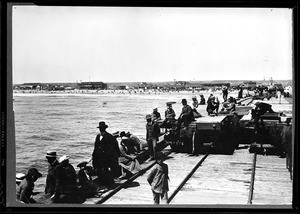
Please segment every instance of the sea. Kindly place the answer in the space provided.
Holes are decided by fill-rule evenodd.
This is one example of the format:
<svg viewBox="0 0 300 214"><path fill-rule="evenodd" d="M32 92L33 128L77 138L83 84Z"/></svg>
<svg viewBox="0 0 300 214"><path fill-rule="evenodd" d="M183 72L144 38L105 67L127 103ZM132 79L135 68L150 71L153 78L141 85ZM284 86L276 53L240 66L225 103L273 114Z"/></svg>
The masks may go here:
<svg viewBox="0 0 300 214"><path fill-rule="evenodd" d="M128 131L145 141L146 131L145 127L146 123L145 116L153 112L153 108L157 108L163 119L167 101L177 102L173 105L176 115L176 119L180 115L182 107L181 100L185 97L190 104L192 96L196 96L199 101L201 92L207 100L208 96L212 93L222 102L223 100L221 91L207 91L193 92L189 91L171 92L145 92L127 93L120 91L116 92L86 92L66 93L62 92L52 93L24 93L20 92L13 94L13 106L15 119L16 173L22 173L26 174L28 169L32 167L36 168L44 175L35 182L35 191L43 192L44 191L48 165L45 156L47 151L56 151L58 156L69 155L69 161L77 171L77 164L83 161L90 161L96 136L99 132L98 125L99 121L104 121L108 125L107 132L112 133L119 131ZM198 106L198 111L203 115L207 116L206 105ZM229 96L237 97L237 92L229 92Z"/></svg>

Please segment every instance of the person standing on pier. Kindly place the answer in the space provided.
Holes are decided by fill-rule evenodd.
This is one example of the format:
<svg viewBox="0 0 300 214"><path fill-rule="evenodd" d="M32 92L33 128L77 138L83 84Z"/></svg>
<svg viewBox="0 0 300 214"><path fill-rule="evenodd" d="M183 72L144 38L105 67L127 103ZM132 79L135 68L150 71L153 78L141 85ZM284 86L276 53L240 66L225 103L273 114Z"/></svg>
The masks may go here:
<svg viewBox="0 0 300 214"><path fill-rule="evenodd" d="M167 102L166 105L167 105L167 109L165 111L165 118L162 124L163 126L167 128L171 128L175 123L176 119L175 118L176 114L173 108L172 107L172 103L174 102Z"/></svg>
<svg viewBox="0 0 300 214"><path fill-rule="evenodd" d="M151 188L153 195L154 204L158 204L160 203L160 199L161 197L163 203L167 203L168 197L168 193L169 189L168 182L169 178L168 173L168 165L164 163L163 164L164 159L164 155L161 151L156 154L156 163L149 175L148 174L147 180L151 187Z"/></svg>
<svg viewBox="0 0 300 214"><path fill-rule="evenodd" d="M228 93L228 89L227 86L223 86L222 89L223 96L224 102L227 100Z"/></svg>
<svg viewBox="0 0 300 214"><path fill-rule="evenodd" d="M146 122L147 120L146 127L146 138L148 145L150 156L148 160L147 161L153 160L155 158L156 146L157 143L159 139L160 132L160 128L157 122L153 120L152 121L151 115L146 115Z"/></svg>
<svg viewBox="0 0 300 214"><path fill-rule="evenodd" d="M97 174L99 179L105 186L110 187L114 187L114 178L118 177L118 173L119 167L118 162L118 158L120 154L118 143L116 139L110 133L106 132L106 128L108 128L104 121L100 121L98 126L100 133L96 137L94 146L94 150L92 154L93 159L92 164Z"/></svg>
<svg viewBox="0 0 300 214"><path fill-rule="evenodd" d="M52 151L48 151L46 155L46 158L49 164L48 167L48 173L46 179L45 194L48 194L53 195L55 190L55 185L56 179L54 174L54 170L57 165L58 165L57 156L56 152Z"/></svg>

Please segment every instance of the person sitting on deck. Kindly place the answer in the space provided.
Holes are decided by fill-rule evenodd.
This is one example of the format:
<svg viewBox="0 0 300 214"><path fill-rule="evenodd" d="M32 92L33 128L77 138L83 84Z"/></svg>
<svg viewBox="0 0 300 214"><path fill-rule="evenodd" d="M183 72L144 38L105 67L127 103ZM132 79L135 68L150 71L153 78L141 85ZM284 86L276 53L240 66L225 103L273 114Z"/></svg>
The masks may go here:
<svg viewBox="0 0 300 214"><path fill-rule="evenodd" d="M200 101L199 105L205 105L205 99L203 94L200 94Z"/></svg>
<svg viewBox="0 0 300 214"><path fill-rule="evenodd" d="M55 185L56 179L54 175L54 170L57 165L58 165L57 156L56 152L54 151L47 151L46 156L47 161L49 165L48 166L48 173L46 178L45 193L46 194L53 195L55 190Z"/></svg>
<svg viewBox="0 0 300 214"><path fill-rule="evenodd" d="M140 153L144 146L140 139L136 136L132 134L129 132L125 133L125 131L121 131L120 133L120 137L122 140L122 137L127 137L130 142L134 147L136 151L136 153Z"/></svg>
<svg viewBox="0 0 300 214"><path fill-rule="evenodd" d="M37 195L39 193L37 192L33 192L34 187L34 183L38 178L42 177L42 174L38 172L39 171L35 168L30 168L27 173L25 177L21 182L17 188L17 200L18 200L23 203L28 204L36 203L36 202L32 197L33 195Z"/></svg>
<svg viewBox="0 0 300 214"><path fill-rule="evenodd" d="M167 102L166 105L167 105L167 109L165 111L165 118L162 124L162 126L168 128L172 128L174 125L176 121L175 117L176 115L176 114L173 108L172 107L172 102Z"/></svg>
<svg viewBox="0 0 300 214"><path fill-rule="evenodd" d="M197 111L197 109L199 105L199 103L196 97L197 96L193 96L192 98L192 102L191 105L194 117L194 118L198 118L203 116Z"/></svg>
<svg viewBox="0 0 300 214"><path fill-rule="evenodd" d="M180 130L182 124L182 122L185 127L188 127L190 123L194 120L193 109L192 111L191 105L190 107L187 103L187 101L186 99L182 99L182 102L181 102L183 106L182 109L182 111L178 119L177 128L177 130Z"/></svg>
<svg viewBox="0 0 300 214"><path fill-rule="evenodd" d="M225 114L230 113L234 111L235 111L235 104L234 99L233 97L229 97L226 102L223 103L223 108L222 106L221 112L218 113L223 114L221 113Z"/></svg>
<svg viewBox="0 0 300 214"><path fill-rule="evenodd" d="M135 145L132 140L125 136L123 136L119 146L120 152L119 163L122 169L122 174L119 178L119 179L123 179L130 178L133 174L137 173L142 169L137 159L138 152Z"/></svg>
<svg viewBox="0 0 300 214"><path fill-rule="evenodd" d="M152 120L157 121L161 120L161 116L160 113L159 113L157 108L154 108L151 116L152 118Z"/></svg>
<svg viewBox="0 0 300 214"><path fill-rule="evenodd" d="M206 109L208 113L208 115L215 114L217 115L218 113L219 106L219 102L216 102L216 100L214 96L211 96L209 100L207 102L207 107Z"/></svg>
<svg viewBox="0 0 300 214"><path fill-rule="evenodd" d="M82 162L77 165L80 169L77 173L77 178L78 184L80 191L81 192L87 197L85 198L95 197L99 197L101 193L105 192L103 187L101 190L101 186L92 180L91 173L92 175L92 168L91 166L87 166L88 162L84 161L85 162Z"/></svg>
<svg viewBox="0 0 300 214"><path fill-rule="evenodd" d="M86 199L85 195L80 194L80 193L79 189L77 185L77 181L76 172L74 168L69 162L69 158L65 155L58 159L59 164L55 167L55 171L54 171L56 179L56 182L55 191L52 197L51 198L53 203L83 203Z"/></svg>

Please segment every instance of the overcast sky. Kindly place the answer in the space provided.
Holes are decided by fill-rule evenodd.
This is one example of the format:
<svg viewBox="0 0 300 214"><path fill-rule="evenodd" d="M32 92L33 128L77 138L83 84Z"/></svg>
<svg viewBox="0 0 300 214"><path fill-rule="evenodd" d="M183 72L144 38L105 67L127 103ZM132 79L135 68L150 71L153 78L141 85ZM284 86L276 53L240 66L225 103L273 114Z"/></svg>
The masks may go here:
<svg viewBox="0 0 300 214"><path fill-rule="evenodd" d="M79 81L128 82L144 81L203 80L250 80L275 79L292 79L292 10L284 8L238 8L234 9L226 8L156 8L104 7L70 7L38 6L13 6L13 83L40 82L74 82Z"/></svg>

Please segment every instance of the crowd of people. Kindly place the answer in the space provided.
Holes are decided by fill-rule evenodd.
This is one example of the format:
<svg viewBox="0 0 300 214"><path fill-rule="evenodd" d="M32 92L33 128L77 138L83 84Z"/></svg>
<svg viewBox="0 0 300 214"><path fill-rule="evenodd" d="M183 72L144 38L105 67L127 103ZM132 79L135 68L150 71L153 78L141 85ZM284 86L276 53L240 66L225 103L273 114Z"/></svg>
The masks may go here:
<svg viewBox="0 0 300 214"><path fill-rule="evenodd" d="M108 127L104 121L100 121L98 126L99 132L96 137L92 154L91 160L79 163L77 166L79 168L78 173L69 162L69 157L65 155L58 157L55 151L51 151L47 152L46 157L48 164L48 170L44 192L46 198L50 199L51 203L83 203L88 197L98 197L105 192L116 187L117 183L124 179L128 179L133 175L143 170L138 160L138 156L148 147L149 157L146 161L157 160L158 165L152 170L147 179L152 188L154 200L155 204L159 203L159 197L167 201L168 181L168 169L167 165L162 163L163 159L163 155L158 152L157 145L161 132L161 128L174 128L174 130L179 130L187 128L194 119L203 115L196 110L199 105L207 105L206 110L209 116L231 113L237 117L235 110L236 100L232 97L228 97L228 88L223 88L223 104L219 112L220 102L212 93L208 98L206 103L204 96L200 93L200 103L193 95L190 106L185 98L181 100L182 109L180 114L176 120L176 114L172 106L175 102L166 102L165 118L162 119L158 109L154 108L152 113L146 115L146 144L142 142L139 138L131 133L123 131L111 134L106 131ZM33 191L35 181L43 175L35 168L30 168L26 175L20 173L17 182L17 199L23 203L36 203L32 196L38 194ZM254 124L258 126L260 116L267 112L274 112L269 104L257 102L252 112L252 116L254 120ZM289 138L291 134L285 134L284 139ZM288 127L286 133L292 130ZM92 166L87 165L92 160ZM292 156L288 152L286 156ZM154 184L157 181L159 185ZM291 164L289 163L289 169Z"/></svg>

